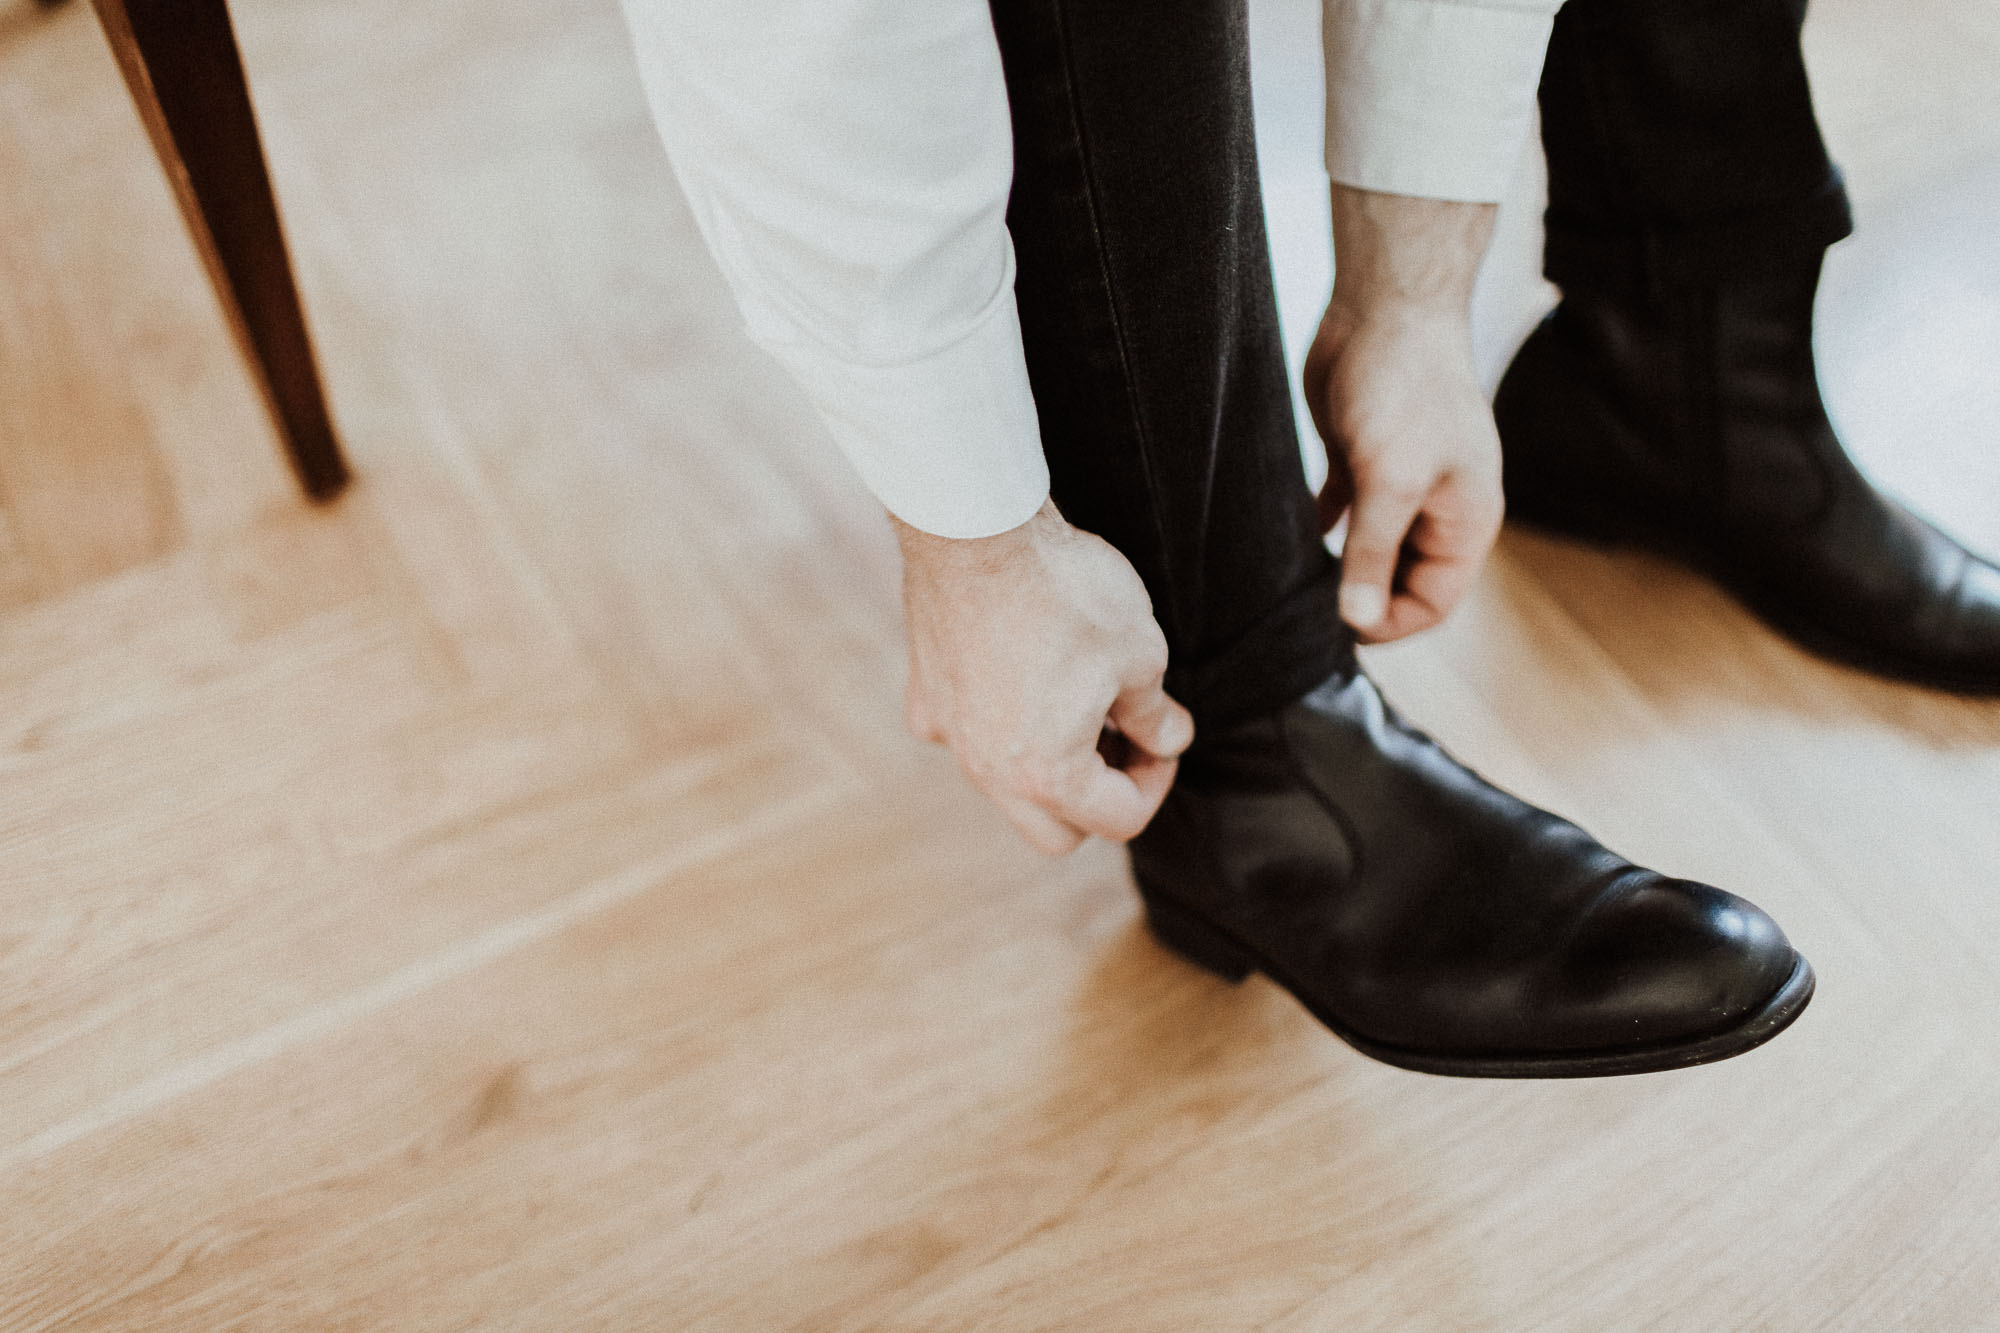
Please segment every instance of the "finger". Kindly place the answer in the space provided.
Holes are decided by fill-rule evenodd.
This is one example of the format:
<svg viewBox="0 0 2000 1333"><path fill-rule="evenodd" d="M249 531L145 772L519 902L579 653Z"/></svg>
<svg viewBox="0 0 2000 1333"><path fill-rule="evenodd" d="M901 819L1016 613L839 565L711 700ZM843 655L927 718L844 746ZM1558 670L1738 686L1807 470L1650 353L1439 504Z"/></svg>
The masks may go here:
<svg viewBox="0 0 2000 1333"><path fill-rule="evenodd" d="M1432 605L1412 583L1422 586L1429 575L1431 560L1418 546L1425 527L1425 516L1420 513L1405 541L1401 557L1392 581L1389 605L1384 617L1370 630L1356 633L1359 642L1371 644L1389 642L1410 636L1432 627L1444 618L1442 610Z"/></svg>
<svg viewBox="0 0 2000 1333"><path fill-rule="evenodd" d="M1345 463L1337 454L1328 450L1329 468L1327 477L1316 499L1316 507L1321 535L1330 533L1348 511L1354 499L1354 485Z"/></svg>
<svg viewBox="0 0 2000 1333"><path fill-rule="evenodd" d="M1149 756L1170 759L1186 750L1194 735L1193 719L1187 710L1166 694L1157 680L1148 685L1125 689L1116 697L1108 713L1109 719L1128 740Z"/></svg>
<svg viewBox="0 0 2000 1333"><path fill-rule="evenodd" d="M1356 632L1359 641L1366 644L1378 644L1391 642L1414 635L1435 626L1444 619L1444 613L1420 598L1406 594L1400 594L1392 598L1388 612L1372 630Z"/></svg>
<svg viewBox="0 0 2000 1333"><path fill-rule="evenodd" d="M1177 772L1178 760L1174 758L1141 755L1123 770L1138 791L1145 805L1147 823L1156 814L1172 785Z"/></svg>
<svg viewBox="0 0 2000 1333"><path fill-rule="evenodd" d="M1388 615L1369 637L1375 643L1401 638L1437 624L1450 613L1474 583L1498 533L1503 509L1495 496L1490 502L1479 487L1468 488L1449 479L1434 495L1413 526L1405 547L1405 564L1399 569Z"/></svg>
<svg viewBox="0 0 2000 1333"><path fill-rule="evenodd" d="M1022 800L1002 799L995 801L1002 813L1023 839L1040 852L1053 857L1065 855L1079 846L1086 836L1083 831L1066 823L1039 806Z"/></svg>
<svg viewBox="0 0 2000 1333"><path fill-rule="evenodd" d="M1148 796L1131 773L1109 767L1092 751L1079 759L1065 776L1047 809L1052 816L1074 828L1116 841L1128 840L1144 829L1159 804ZM1175 762L1170 760L1151 760L1140 766L1148 769L1150 785L1159 781L1150 771L1159 764Z"/></svg>
<svg viewBox="0 0 2000 1333"><path fill-rule="evenodd" d="M1407 637L1434 627L1445 619L1477 576L1478 565L1463 562L1421 559L1407 567L1398 577L1398 590L1392 598L1388 612L1374 630L1358 635L1366 643L1384 643Z"/></svg>
<svg viewBox="0 0 2000 1333"><path fill-rule="evenodd" d="M1132 760L1123 768L1103 768L1088 778L1079 796L1061 808L1059 816L1073 825L1101 837L1122 842L1138 835L1151 821L1171 789L1179 764L1176 758L1154 756L1135 749Z"/></svg>
<svg viewBox="0 0 2000 1333"><path fill-rule="evenodd" d="M1419 511L1421 496L1401 488L1362 487L1352 508L1343 557L1339 602L1342 619L1359 632L1374 632L1387 617L1396 574L1404 541Z"/></svg>
<svg viewBox="0 0 2000 1333"><path fill-rule="evenodd" d="M1420 557L1405 567L1398 577L1398 590L1392 598L1388 613L1375 629L1361 636L1369 643L1383 643L1406 637L1433 627L1444 620L1475 581L1481 562L1448 558Z"/></svg>
<svg viewBox="0 0 2000 1333"><path fill-rule="evenodd" d="M1420 632L1441 623L1464 595L1476 578L1479 566L1476 562L1450 559L1421 558L1406 569L1400 579L1400 586L1383 621L1368 636L1369 642L1387 642Z"/></svg>

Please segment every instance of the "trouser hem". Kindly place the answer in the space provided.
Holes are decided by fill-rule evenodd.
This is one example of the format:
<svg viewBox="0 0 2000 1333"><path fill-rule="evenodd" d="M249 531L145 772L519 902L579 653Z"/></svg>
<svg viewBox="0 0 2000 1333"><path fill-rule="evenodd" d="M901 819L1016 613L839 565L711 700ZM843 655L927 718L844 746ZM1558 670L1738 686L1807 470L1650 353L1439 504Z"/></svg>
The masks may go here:
<svg viewBox="0 0 2000 1333"><path fill-rule="evenodd" d="M1192 711L1199 730L1202 725L1223 726L1288 706L1338 671L1355 667L1352 635L1340 618L1337 601L1340 567L1329 555L1318 573L1223 648L1194 663L1175 663L1169 667L1167 691Z"/></svg>

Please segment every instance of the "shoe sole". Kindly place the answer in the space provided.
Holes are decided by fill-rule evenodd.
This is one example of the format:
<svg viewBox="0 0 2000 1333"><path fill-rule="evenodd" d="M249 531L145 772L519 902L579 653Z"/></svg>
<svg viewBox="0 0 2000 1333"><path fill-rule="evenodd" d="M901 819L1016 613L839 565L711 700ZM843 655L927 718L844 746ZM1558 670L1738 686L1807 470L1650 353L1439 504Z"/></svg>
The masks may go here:
<svg viewBox="0 0 2000 1333"><path fill-rule="evenodd" d="M1656 1045L1536 1055L1451 1055L1416 1051L1379 1043L1354 1032L1333 1015L1303 997L1301 990L1248 944L1183 907L1152 895L1142 895L1150 930L1167 948L1232 983L1242 982L1252 971L1262 972L1301 1003L1312 1016L1357 1051L1380 1062L1416 1072L1453 1077L1522 1079L1604 1077L1660 1072L1716 1062L1745 1053L1771 1040L1793 1023L1809 1004L1815 989L1815 975L1804 957L1794 953L1795 965L1788 979L1758 1010L1728 1030L1681 1041Z"/></svg>
<svg viewBox="0 0 2000 1333"><path fill-rule="evenodd" d="M1640 550L1671 559L1706 577L1773 630L1817 657L1879 676L1970 697L2000 697L2000 681L1989 674L1962 673L1911 662L1850 639L1791 612L1780 597L1768 597L1730 577L1720 565L1691 544L1664 534L1602 520L1554 519L1529 507L1520 507L1510 497L1509 520L1536 531L1608 550Z"/></svg>

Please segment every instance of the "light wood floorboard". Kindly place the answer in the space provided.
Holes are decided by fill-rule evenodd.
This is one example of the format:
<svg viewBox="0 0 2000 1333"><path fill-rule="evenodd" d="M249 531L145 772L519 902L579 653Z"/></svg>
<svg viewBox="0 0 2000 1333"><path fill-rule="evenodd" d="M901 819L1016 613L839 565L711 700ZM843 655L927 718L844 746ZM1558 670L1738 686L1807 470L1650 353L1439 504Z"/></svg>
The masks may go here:
<svg viewBox="0 0 2000 1333"><path fill-rule="evenodd" d="M903 736L896 564L883 521L788 385L742 339L649 126L613 4L243 0L233 6L334 407L362 480L324 513L301 506L88 10L0 3L0 1329L1956 1329L2000 1323L2000 707L1875 681L1791 649L1701 580L1659 561L1510 532L1468 605L1440 633L1369 656L1394 699L1477 767L1642 859L1754 895L1814 959L1822 990L1799 1026L1754 1056L1679 1074L1581 1084L1469 1083L1404 1074L1354 1056L1263 980L1229 988L1165 953L1141 929L1120 853L1098 844L1052 864L1021 848L942 756ZM2000 551L1999 12L1986 0L1817 0L1807 39L1823 116L1864 227L1830 262L1819 334L1829 396L1866 466L1985 550ZM1295 347L1327 280L1309 0L1253 0L1266 179L1284 315ZM1480 292L1480 364L1493 374L1548 294L1534 275L1537 166L1526 163Z"/></svg>

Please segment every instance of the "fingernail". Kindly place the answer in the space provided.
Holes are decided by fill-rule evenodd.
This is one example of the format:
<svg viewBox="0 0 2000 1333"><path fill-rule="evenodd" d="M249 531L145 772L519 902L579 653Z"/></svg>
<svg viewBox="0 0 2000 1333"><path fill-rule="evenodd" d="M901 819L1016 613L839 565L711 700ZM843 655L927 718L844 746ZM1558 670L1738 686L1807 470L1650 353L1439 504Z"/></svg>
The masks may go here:
<svg viewBox="0 0 2000 1333"><path fill-rule="evenodd" d="M1344 586L1340 591L1339 603L1343 619L1352 627L1362 629L1372 628L1379 624L1385 616L1387 608L1385 595L1378 587L1365 585Z"/></svg>

